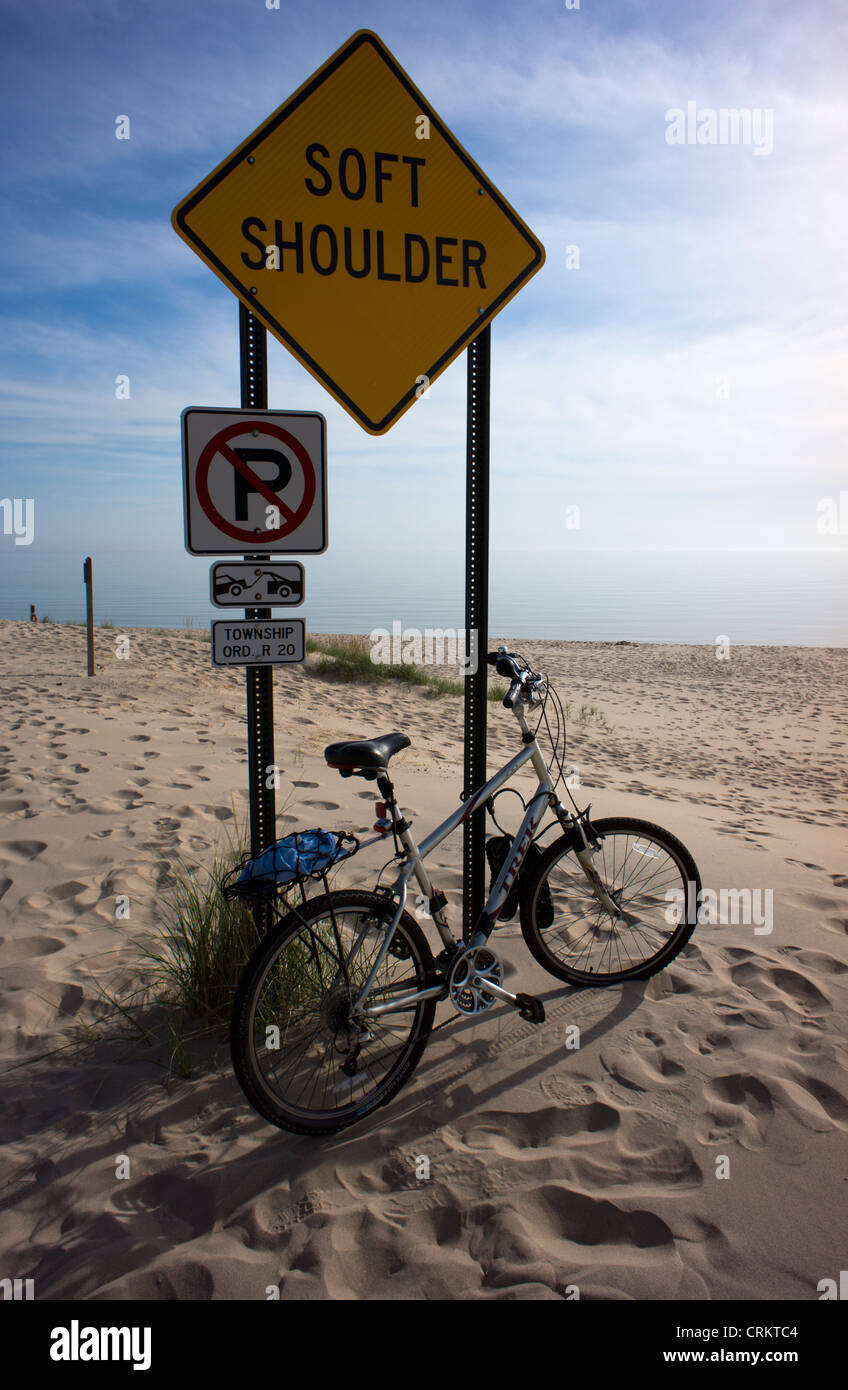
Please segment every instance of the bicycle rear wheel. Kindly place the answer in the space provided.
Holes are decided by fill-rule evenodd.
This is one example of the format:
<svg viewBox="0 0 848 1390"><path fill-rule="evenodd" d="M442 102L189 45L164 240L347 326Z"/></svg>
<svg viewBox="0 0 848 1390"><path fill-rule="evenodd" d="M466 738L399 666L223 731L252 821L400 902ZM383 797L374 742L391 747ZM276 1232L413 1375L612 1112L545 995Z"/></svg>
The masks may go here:
<svg viewBox="0 0 848 1390"><path fill-rule="evenodd" d="M690 853L672 834L651 823L627 817L613 817L591 823L599 839L592 854L594 868L620 915L613 918L596 896L574 852L583 845L579 832L565 834L545 849L533 875L525 885L521 903L521 928L526 944L536 960L555 977L576 985L601 986L650 977L666 966L690 939L695 926L701 884L698 869Z"/></svg>
<svg viewBox="0 0 848 1390"><path fill-rule="evenodd" d="M391 1099L416 1067L432 1028L436 999L424 1000L358 1025L351 1016L351 1005L361 991L396 909L384 896L358 891L339 891L306 901L263 939L248 962L238 986L231 1021L231 1055L237 1079L250 1104L273 1125L299 1134L329 1134L356 1122ZM438 980L430 948L417 921L403 912L367 1003L386 1003L404 994L433 986Z"/></svg>

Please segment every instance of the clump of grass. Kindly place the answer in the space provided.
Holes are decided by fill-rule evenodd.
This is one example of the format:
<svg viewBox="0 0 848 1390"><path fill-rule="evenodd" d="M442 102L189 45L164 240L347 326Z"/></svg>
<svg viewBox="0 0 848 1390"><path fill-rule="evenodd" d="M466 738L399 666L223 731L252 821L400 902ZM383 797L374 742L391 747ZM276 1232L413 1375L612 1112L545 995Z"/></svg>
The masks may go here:
<svg viewBox="0 0 848 1390"><path fill-rule="evenodd" d="M346 636L332 639L307 638L307 652L318 653L319 659L313 668L319 675L329 675L346 682L381 684L390 681L421 687L434 695L463 696L465 688L464 682L430 674L415 665L404 663L382 663L372 661L367 639L361 636Z"/></svg>
<svg viewBox="0 0 848 1390"><path fill-rule="evenodd" d="M493 703L501 703L508 690L507 685L501 686L494 684L490 684L487 694L488 700ZM566 719L571 719L572 707L570 701L563 701L563 708Z"/></svg>
<svg viewBox="0 0 848 1390"><path fill-rule="evenodd" d="M597 708L594 704L582 704L577 717L580 723L588 723L592 721L596 722L604 727L610 727L609 723L604 713Z"/></svg>
<svg viewBox="0 0 848 1390"><path fill-rule="evenodd" d="M142 949L146 975L153 991L192 1019L199 1019L211 1026L227 1020L240 973L257 942L256 926L248 909L239 899L225 900L219 888L221 876L241 858L243 848L240 841L215 854L211 868L199 869L178 858L171 870L170 880L164 890L160 908L161 935Z"/></svg>
<svg viewBox="0 0 848 1390"><path fill-rule="evenodd" d="M583 703L575 716L577 723L584 724L595 722L605 728L612 728L605 714L594 705ZM506 694L508 687L492 683L489 687L487 694L488 700L493 703L500 703ZM566 720L570 720L572 716L572 705L570 701L563 701L563 708Z"/></svg>
<svg viewBox="0 0 848 1390"><path fill-rule="evenodd" d="M115 625L111 618L107 617L100 621L102 622L98 625L102 628L113 629Z"/></svg>
<svg viewBox="0 0 848 1390"><path fill-rule="evenodd" d="M55 622L49 614L47 614L38 619L41 625L51 624L55 624Z"/></svg>

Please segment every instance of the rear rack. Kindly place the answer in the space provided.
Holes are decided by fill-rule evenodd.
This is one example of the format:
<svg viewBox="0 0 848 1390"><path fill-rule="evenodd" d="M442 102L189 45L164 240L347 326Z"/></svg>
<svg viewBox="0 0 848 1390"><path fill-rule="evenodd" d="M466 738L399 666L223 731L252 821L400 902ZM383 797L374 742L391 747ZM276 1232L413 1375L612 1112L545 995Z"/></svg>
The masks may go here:
<svg viewBox="0 0 848 1390"><path fill-rule="evenodd" d="M317 829L298 831L282 838L256 856L247 853L220 879L220 891L226 900L240 898L246 901L266 903L282 897L295 885L303 886L308 880L321 881L328 890L326 874L333 865L354 855L361 846L357 837L345 831L329 831ZM316 845L315 837L323 837Z"/></svg>

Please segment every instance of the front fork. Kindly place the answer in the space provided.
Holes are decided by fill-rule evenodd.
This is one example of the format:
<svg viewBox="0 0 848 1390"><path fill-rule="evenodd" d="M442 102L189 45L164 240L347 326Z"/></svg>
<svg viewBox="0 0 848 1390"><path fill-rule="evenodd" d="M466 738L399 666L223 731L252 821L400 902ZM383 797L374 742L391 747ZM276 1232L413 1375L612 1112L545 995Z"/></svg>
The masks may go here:
<svg viewBox="0 0 848 1390"><path fill-rule="evenodd" d="M589 807L580 815L572 818L572 824L576 825L583 842L582 848L575 850L575 856L589 881L594 895L606 912L614 919L621 917L621 908L607 892L593 864L593 851L586 833L584 821L588 822Z"/></svg>

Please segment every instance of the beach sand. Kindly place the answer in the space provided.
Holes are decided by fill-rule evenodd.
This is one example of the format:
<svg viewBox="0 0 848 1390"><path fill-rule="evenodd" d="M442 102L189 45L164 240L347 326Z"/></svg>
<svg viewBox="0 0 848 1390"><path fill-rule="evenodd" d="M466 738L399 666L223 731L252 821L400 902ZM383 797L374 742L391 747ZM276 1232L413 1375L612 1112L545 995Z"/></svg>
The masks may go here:
<svg viewBox="0 0 848 1390"><path fill-rule="evenodd" d="M753 923L700 924L685 952L654 980L607 990L575 991L546 975L527 953L516 920L495 934L509 986L541 994L549 1021L537 1029L506 1007L436 1032L410 1082L389 1105L340 1135L314 1141L277 1131L252 1112L232 1076L225 1039L188 1079L128 1023L125 1043L109 1041L108 994L121 998L138 980L138 947L157 926L157 895L178 855L206 866L248 807L244 672L214 670L200 635L128 629L129 657L117 658L119 630L97 629L97 675L86 678L83 628L0 622L1 779L0 786L0 1139L3 1156L0 1276L33 1279L37 1299L264 1299L275 1286L283 1299L451 1298L814 1299L845 1264L844 1217L848 1190L846 742L848 650L733 648L724 662L710 648L504 640L549 674L573 710L567 754L595 815L638 814L673 831L695 854L705 887L772 890L773 930L757 933ZM321 749L335 739L406 730L413 744L391 763L399 801L421 836L454 808L462 786L462 701L401 686L346 685L292 666L275 671L278 832L300 825L371 831L375 786L326 768ZM430 860L459 932L461 834ZM513 719L496 704L489 712L489 767L518 751ZM346 865L345 880L369 885L388 852L380 844ZM581 705L594 705L607 720L578 718ZM88 1050L78 1048L81 1025L93 1030ZM121 896L129 898L129 918L114 915Z"/></svg>

